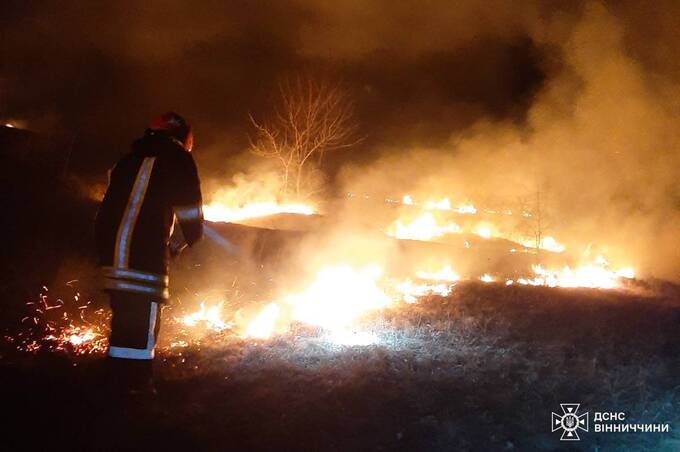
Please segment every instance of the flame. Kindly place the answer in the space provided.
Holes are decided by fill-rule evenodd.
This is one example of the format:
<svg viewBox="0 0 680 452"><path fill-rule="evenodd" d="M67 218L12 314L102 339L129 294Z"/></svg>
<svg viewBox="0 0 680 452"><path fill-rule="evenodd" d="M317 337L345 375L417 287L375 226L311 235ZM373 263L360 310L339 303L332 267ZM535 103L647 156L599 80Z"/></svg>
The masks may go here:
<svg viewBox="0 0 680 452"><path fill-rule="evenodd" d="M218 304L211 307L207 308L204 302L201 302L199 310L190 314L186 315L181 319L181 323L189 327L194 327L199 324L203 324L208 329L218 332L232 327L231 323L224 322L221 317L222 304Z"/></svg>
<svg viewBox="0 0 680 452"><path fill-rule="evenodd" d="M462 204L453 209L457 212L461 214L476 214L477 210L472 204Z"/></svg>
<svg viewBox="0 0 680 452"><path fill-rule="evenodd" d="M263 217L276 214L286 213L306 215L313 215L316 211L312 206L300 203L285 203L281 204L274 202L261 202L247 203L241 206L235 207L222 204L217 202L214 202L203 206L203 211L205 219L209 221L220 222L236 222L248 219Z"/></svg>
<svg viewBox="0 0 680 452"><path fill-rule="evenodd" d="M433 211L450 211L462 214L477 214L477 209L472 203L462 203L453 208L449 198L435 199L428 200L422 205L414 202L413 198L409 195L403 195L402 204L413 206L421 206L424 212L410 221L400 217L388 227L387 234L396 238L427 241L452 233L463 233L463 229L455 223L442 223L434 216ZM510 234L501 234L495 225L485 221L477 224L472 230L466 228L465 232L471 232L485 239L496 238L504 238L508 240L517 241L526 248L536 248L536 240L529 238L522 238L518 240ZM566 247L551 236L545 236L540 240L539 249L560 253L565 251ZM498 214L513 215L512 211L508 210L500 211L484 209L486 214ZM526 217L532 216L526 212L522 215ZM517 252L514 248L511 252ZM470 246L466 242L466 247Z"/></svg>
<svg viewBox="0 0 680 452"><path fill-rule="evenodd" d="M462 232L462 230L456 223L439 224L431 212L424 212L412 221L408 223L397 220L388 228L388 235L392 236L399 239L405 239L426 241L449 234Z"/></svg>
<svg viewBox="0 0 680 452"><path fill-rule="evenodd" d="M91 328L81 332L72 333L68 338L68 342L74 346L79 346L85 343L94 339L97 336Z"/></svg>
<svg viewBox="0 0 680 452"><path fill-rule="evenodd" d="M551 236L545 236L540 240L539 249L545 250L558 253L563 253L566 249L566 247L558 242L556 239ZM522 245L528 248L536 248L536 240L528 239L524 239L519 241Z"/></svg>
<svg viewBox="0 0 680 452"><path fill-rule="evenodd" d="M417 302L418 298L432 294L436 294L442 296L448 296L451 292L451 285L443 283L435 284L421 284L415 283L409 278L406 279L395 287L396 291L401 294L403 300L407 303L412 304Z"/></svg>
<svg viewBox="0 0 680 452"><path fill-rule="evenodd" d="M416 271L416 277L426 280L441 281L455 282L460 280L460 276L454 271L451 266L447 264L439 270L434 272Z"/></svg>
<svg viewBox="0 0 680 452"><path fill-rule="evenodd" d="M411 304L416 302L419 297L435 294L442 296L447 296L451 293L452 287L451 283L459 281L460 277L452 268L449 264L438 270L431 272L422 270L416 271L416 276L421 280L437 282L435 284L427 283L415 283L409 278L396 285L395 289L401 296L404 301Z"/></svg>
<svg viewBox="0 0 680 452"><path fill-rule="evenodd" d="M444 198L440 200L430 200L425 203L425 208L428 210L454 211L460 214L476 214L477 210L473 204L462 203L455 207L452 207L450 200L448 198Z"/></svg>
<svg viewBox="0 0 680 452"><path fill-rule="evenodd" d="M474 205L467 203L462 203L453 208L449 198L443 198L441 199L432 199L425 202L423 206L426 210L454 211L460 214L475 214L477 210ZM402 204L412 206L417 205L409 194L402 197ZM396 202L391 199L386 199L387 202Z"/></svg>
<svg viewBox="0 0 680 452"><path fill-rule="evenodd" d="M392 300L378 285L384 269L377 265L370 265L359 269L348 265L326 266L317 272L311 284L303 291L283 297L279 303L271 303L246 327L246 335L250 337L267 338L275 332L282 308L290 311L290 319L310 325L320 327L332 333L331 337L348 339L348 332L354 321L367 312L388 306Z"/></svg>
<svg viewBox="0 0 680 452"><path fill-rule="evenodd" d="M541 240L540 247L546 250L559 253L564 252L566 248L565 246L557 242L554 238L550 236L546 236Z"/></svg>
<svg viewBox="0 0 680 452"><path fill-rule="evenodd" d="M256 338L264 339L268 338L274 333L277 319L279 315L280 309L277 304L271 303L265 307L262 311L248 326L246 330L246 336Z"/></svg>
<svg viewBox="0 0 680 452"><path fill-rule="evenodd" d="M492 237L492 227L486 224L480 224L475 228L474 233L479 236L485 239L488 239Z"/></svg>
<svg viewBox="0 0 680 452"><path fill-rule="evenodd" d="M489 283L495 282L495 278L492 276L488 274L484 274L480 279L482 282Z"/></svg>
<svg viewBox="0 0 680 452"><path fill-rule="evenodd" d="M281 175L275 171L258 170L249 172L235 174L229 184L220 183L207 197L203 209L205 219L209 221L222 222L238 222L244 220L286 213L292 214L309 215L316 213L315 207L307 202L300 199L286 198L283 189Z"/></svg>
<svg viewBox="0 0 680 452"><path fill-rule="evenodd" d="M390 304L390 299L378 286L378 282L384 270L378 265L371 265L357 269L347 265L339 265L323 268L318 272L313 283L303 292L287 297L285 301L293 307L293 319L332 330L338 330L348 326L359 317L368 311L382 308Z"/></svg>
<svg viewBox="0 0 680 452"><path fill-rule="evenodd" d="M561 269L546 269L541 266L533 266L534 277L528 278L520 278L516 280L505 280L506 285L518 284L531 285L541 285L553 287L579 287L612 288L621 287L622 280L634 278L636 272L631 268L612 270L609 263L601 256L597 256L593 262L573 269L567 266ZM419 206L422 210L420 214L410 219L401 217L391 223L387 230L387 234L399 239L430 241L448 234L464 232L462 228L454 223L442 221L437 215L437 211L452 211L462 214L477 214L477 208L471 204L460 204L454 208L449 198L431 198L423 204L417 204L409 194L402 197L402 205ZM501 233L497 225L484 221L469 229L465 227L465 232L471 232L485 239L500 238L518 242L524 247L521 251L528 252L528 249L539 249L557 253L567 252L567 247L552 236L543 236L537 246L535 239L525 238L516 239L513 234ZM407 302L412 302L430 290L424 285L414 283L410 280L405 280L399 288ZM447 277L422 271L416 272L416 276L421 279L456 281L458 276L451 270L452 274ZM514 215L510 209L494 210L484 209L484 214L495 214ZM488 283L497 280L492 276L486 273L479 280ZM522 218L532 218L531 212L521 211ZM509 252L517 254L518 248L512 247ZM466 240L465 247L470 249L470 244Z"/></svg>
<svg viewBox="0 0 680 452"><path fill-rule="evenodd" d="M451 210L451 204L448 198L444 198L444 199L437 201L427 201L425 205L425 208L429 210Z"/></svg>
<svg viewBox="0 0 680 452"><path fill-rule="evenodd" d="M609 264L602 256L598 256L594 262L577 268L573 270L568 266L558 270L548 270L539 265L535 265L531 268L536 276L530 279L521 278L516 281L520 284L540 286L574 288L577 287L611 289L621 287L622 280L635 278L635 271L631 268L624 268L617 270L609 270Z"/></svg>

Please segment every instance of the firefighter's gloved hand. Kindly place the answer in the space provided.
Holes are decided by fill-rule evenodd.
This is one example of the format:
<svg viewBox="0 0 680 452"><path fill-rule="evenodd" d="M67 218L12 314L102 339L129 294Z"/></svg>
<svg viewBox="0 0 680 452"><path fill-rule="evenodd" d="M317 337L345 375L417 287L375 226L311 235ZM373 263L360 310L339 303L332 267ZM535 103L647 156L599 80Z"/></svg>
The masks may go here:
<svg viewBox="0 0 680 452"><path fill-rule="evenodd" d="M174 258L178 257L181 253L188 245L183 239L184 238L174 233L170 240L169 245L170 257Z"/></svg>
<svg viewBox="0 0 680 452"><path fill-rule="evenodd" d="M172 258L177 258L181 253L188 245L186 243L177 245L176 245L172 243L169 246L170 250L170 254Z"/></svg>
<svg viewBox="0 0 680 452"><path fill-rule="evenodd" d="M177 258L181 253L188 245L185 238L181 228L177 227L179 228L175 228L169 240L168 244L171 258Z"/></svg>

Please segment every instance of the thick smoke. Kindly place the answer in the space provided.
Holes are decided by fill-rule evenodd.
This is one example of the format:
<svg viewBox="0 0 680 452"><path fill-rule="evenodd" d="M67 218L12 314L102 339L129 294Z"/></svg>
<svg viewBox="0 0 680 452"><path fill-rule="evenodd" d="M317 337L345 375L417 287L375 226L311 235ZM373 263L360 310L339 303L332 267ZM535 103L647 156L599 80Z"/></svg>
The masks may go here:
<svg viewBox="0 0 680 452"><path fill-rule="evenodd" d="M453 132L447 145L428 149L413 148L405 156L394 149L384 149L384 158L367 168L353 168L345 172L351 190L374 192L382 187L400 187L422 200L443 195L462 201L472 200L483 205L517 206L516 201L523 200L530 205L539 194L547 232L560 238L574 250L592 243L617 262L637 266L640 274L678 278L680 217L678 211L680 195L676 174L680 165L679 97L675 66L665 73L652 71L636 52L645 50L634 40L641 37L627 27L628 21L594 2L586 6L577 21L558 17L534 29L534 39L542 45L554 47L558 58L549 78L533 100L524 124L482 121L460 132Z"/></svg>

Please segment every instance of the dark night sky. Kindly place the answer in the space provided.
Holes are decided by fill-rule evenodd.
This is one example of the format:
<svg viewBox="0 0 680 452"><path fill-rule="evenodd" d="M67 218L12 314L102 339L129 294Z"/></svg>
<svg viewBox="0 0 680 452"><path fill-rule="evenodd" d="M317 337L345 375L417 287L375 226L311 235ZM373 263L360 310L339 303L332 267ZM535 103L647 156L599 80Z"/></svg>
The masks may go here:
<svg viewBox="0 0 680 452"><path fill-rule="evenodd" d="M195 2L178 1L60 2L5 1L0 19L0 120L24 120L30 129L57 132L76 137L77 160L85 165L108 166L143 129L150 116L171 108L187 116L196 126L198 147L225 155L241 152L247 142L247 112L264 113L271 107L270 94L279 78L300 72L325 73L347 85L355 97L361 131L366 137L361 154L367 159L376 144L435 146L481 118L497 121L508 120L522 124L533 97L550 74L559 70L561 61L554 41L536 41L546 27L569 28L584 10L582 2L549 0L521 2L493 1L419 1L393 2L382 0L334 2L305 0L287 0L274 2L222 1ZM651 35L656 14L646 20L633 2L614 2L609 5L624 18L642 16L640 33Z"/></svg>
<svg viewBox="0 0 680 452"><path fill-rule="evenodd" d="M246 117L249 111L266 112L277 79L301 72L323 73L346 84L357 99L357 113L368 148L370 143L435 143L482 116L521 121L532 94L543 81L543 48L537 48L526 31L523 9L497 12L490 6L482 7L467 1L454 8L447 2L428 2L431 9L423 13L421 2L406 2L397 8L389 2L351 2L335 4L299 1L269 2L266 7L254 2L80 2L5 2L1 20L0 119L25 120L31 129L75 134L79 152L98 147L94 154L80 159L108 163L141 131L151 115L171 108L187 116L196 125L199 146L219 145L225 154L242 151L248 131Z"/></svg>

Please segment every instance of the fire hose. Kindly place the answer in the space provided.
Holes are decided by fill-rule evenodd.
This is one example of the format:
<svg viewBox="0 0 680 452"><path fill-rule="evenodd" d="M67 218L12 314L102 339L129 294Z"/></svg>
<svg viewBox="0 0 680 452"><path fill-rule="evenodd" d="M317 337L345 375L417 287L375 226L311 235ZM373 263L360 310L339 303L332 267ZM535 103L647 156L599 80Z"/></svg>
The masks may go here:
<svg viewBox="0 0 680 452"><path fill-rule="evenodd" d="M239 248L221 235L214 229L208 225L208 222L204 221L204 235L211 240L230 255L237 255L239 252ZM171 236L169 244L170 250L170 254L173 259L179 256L186 247L188 246L180 229L176 229Z"/></svg>
<svg viewBox="0 0 680 452"><path fill-rule="evenodd" d="M204 222L204 235L210 239L219 246L223 249L230 254L235 255L239 253L239 248L228 240L222 236L214 229L207 224L207 222Z"/></svg>

